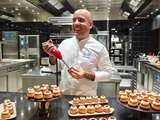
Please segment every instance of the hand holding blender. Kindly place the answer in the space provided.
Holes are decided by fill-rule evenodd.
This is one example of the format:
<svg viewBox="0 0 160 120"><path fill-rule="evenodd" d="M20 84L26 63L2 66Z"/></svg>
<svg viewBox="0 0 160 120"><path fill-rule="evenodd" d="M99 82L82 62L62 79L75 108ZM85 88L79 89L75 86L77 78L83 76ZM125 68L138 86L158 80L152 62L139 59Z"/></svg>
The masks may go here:
<svg viewBox="0 0 160 120"><path fill-rule="evenodd" d="M61 53L58 49L59 48L55 48L57 47L55 46L53 44L52 40L48 40L47 42L48 44L53 46L54 48L50 53L52 54L57 58L63 61L64 64L69 68L69 67L63 59Z"/></svg>

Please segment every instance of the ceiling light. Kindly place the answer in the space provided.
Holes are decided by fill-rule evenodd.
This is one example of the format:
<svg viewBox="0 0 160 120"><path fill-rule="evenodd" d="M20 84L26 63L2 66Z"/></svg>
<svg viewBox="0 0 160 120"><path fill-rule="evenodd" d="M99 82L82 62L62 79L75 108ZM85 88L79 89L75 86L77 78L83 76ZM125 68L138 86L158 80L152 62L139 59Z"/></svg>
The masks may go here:
<svg viewBox="0 0 160 120"><path fill-rule="evenodd" d="M49 0L48 2L53 5L55 5L60 2L57 0Z"/></svg>
<svg viewBox="0 0 160 120"><path fill-rule="evenodd" d="M130 3L132 5L136 7L139 3L139 1L137 0L138 1L134 0L131 0Z"/></svg>
<svg viewBox="0 0 160 120"><path fill-rule="evenodd" d="M159 9L156 9L157 12Z"/></svg>
<svg viewBox="0 0 160 120"><path fill-rule="evenodd" d="M18 3L18 5L21 5L21 3Z"/></svg>
<svg viewBox="0 0 160 120"><path fill-rule="evenodd" d="M5 7L2 9L7 9Z"/></svg>
<svg viewBox="0 0 160 120"><path fill-rule="evenodd" d="M54 6L56 9L61 10L59 9L63 8L63 6L60 2Z"/></svg>
<svg viewBox="0 0 160 120"><path fill-rule="evenodd" d="M82 0L80 0L80 3L82 3Z"/></svg>
<svg viewBox="0 0 160 120"><path fill-rule="evenodd" d="M131 14L128 12L124 11L122 15L123 17L128 18L128 16Z"/></svg>

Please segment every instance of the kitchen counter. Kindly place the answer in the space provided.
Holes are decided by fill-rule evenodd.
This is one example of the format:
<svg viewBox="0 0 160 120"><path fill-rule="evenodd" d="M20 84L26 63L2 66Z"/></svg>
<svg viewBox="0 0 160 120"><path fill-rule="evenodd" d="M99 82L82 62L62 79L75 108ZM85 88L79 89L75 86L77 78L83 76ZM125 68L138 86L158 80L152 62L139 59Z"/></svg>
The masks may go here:
<svg viewBox="0 0 160 120"><path fill-rule="evenodd" d="M33 59L2 59L0 62L0 90L1 91L17 92L18 90L22 88L22 80L21 75L23 72L23 74L27 72L29 70L35 70L35 60Z"/></svg>
<svg viewBox="0 0 160 120"><path fill-rule="evenodd" d="M16 105L17 117L13 119L16 120L79 120L83 117L71 117L68 115L68 111L70 106L68 102L68 101L72 100L74 96L64 96L62 95L59 99L52 101L50 101L51 107L51 112L48 117L43 115L40 116L37 111L38 107L38 103L29 101L24 98L24 93L2 92L0 92L0 97L1 95L0 102L1 103L7 98L16 103ZM133 111L120 105L117 101L117 98L107 98L109 102L108 103L111 107L115 109L113 113L108 115L92 116L93 117L97 118L104 117L108 118L110 116L114 115L117 119L118 120L135 120L135 118L133 118ZM152 120L159 120L160 116L160 114L152 114ZM84 117L88 119L92 117Z"/></svg>

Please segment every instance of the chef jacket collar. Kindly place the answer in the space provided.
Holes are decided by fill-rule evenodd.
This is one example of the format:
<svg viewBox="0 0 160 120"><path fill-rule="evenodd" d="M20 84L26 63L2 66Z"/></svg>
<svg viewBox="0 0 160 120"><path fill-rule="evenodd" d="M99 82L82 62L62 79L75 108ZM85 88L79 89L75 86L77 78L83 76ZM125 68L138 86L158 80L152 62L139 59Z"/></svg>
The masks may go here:
<svg viewBox="0 0 160 120"><path fill-rule="evenodd" d="M90 37L80 40L80 41L74 36L76 40L78 43L83 42L84 42L88 41L91 37L91 35L88 36Z"/></svg>

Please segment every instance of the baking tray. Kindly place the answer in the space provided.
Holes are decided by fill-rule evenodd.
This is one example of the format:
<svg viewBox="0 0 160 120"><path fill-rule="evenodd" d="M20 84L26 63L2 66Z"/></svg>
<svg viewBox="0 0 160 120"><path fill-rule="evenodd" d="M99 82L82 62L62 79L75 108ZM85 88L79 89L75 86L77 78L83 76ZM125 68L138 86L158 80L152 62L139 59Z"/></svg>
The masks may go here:
<svg viewBox="0 0 160 120"><path fill-rule="evenodd" d="M33 98L28 98L26 94L24 96L25 99L33 102L45 102L59 99L61 96L57 97L53 97L50 99L43 98L39 100L37 100Z"/></svg>
<svg viewBox="0 0 160 120"><path fill-rule="evenodd" d="M98 102L93 102L89 103L85 102L87 103L83 103L75 104L76 105L82 105L83 104L83 105L96 104L104 104L108 103L108 100L106 98L106 102L100 102L100 98L97 99L99 99ZM73 100L72 100L68 102L70 103L69 104L73 105L71 104L73 104Z"/></svg>
<svg viewBox="0 0 160 120"><path fill-rule="evenodd" d="M114 107L113 109L112 107L110 112L104 112L98 113L96 112L92 114L88 113L84 114L76 113L78 114L70 114L70 110L68 110L68 112L69 116L74 117L78 117L91 116L103 115L112 114L114 111Z"/></svg>
<svg viewBox="0 0 160 120"><path fill-rule="evenodd" d="M118 100L120 99L117 99L118 103L122 106L132 110L141 112L152 113L160 113L160 111L152 109L152 107L149 108L151 109L145 110L140 108L140 105L139 105L136 107L132 107L127 104L129 103L123 103Z"/></svg>

